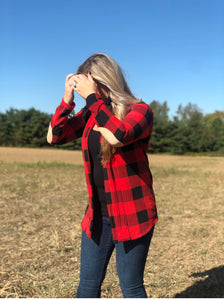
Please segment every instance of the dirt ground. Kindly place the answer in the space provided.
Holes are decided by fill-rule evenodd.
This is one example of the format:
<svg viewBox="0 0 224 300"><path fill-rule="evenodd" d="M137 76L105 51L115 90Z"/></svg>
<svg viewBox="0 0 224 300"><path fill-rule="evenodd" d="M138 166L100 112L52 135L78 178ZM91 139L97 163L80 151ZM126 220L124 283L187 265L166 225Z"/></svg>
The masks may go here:
<svg viewBox="0 0 224 300"><path fill-rule="evenodd" d="M0 161L3 161L8 163L17 162L25 162L29 163L44 162L51 162L55 161L59 162L75 164L81 164L83 163L82 159L82 155L81 151L77 151L61 150L53 148L51 149L47 149L25 148L18 148L4 147L0 147Z"/></svg>
<svg viewBox="0 0 224 300"><path fill-rule="evenodd" d="M32 298L75 298L79 277L80 240L81 232L80 225L88 200L81 152L51 149L0 148L0 297L7 298L27 297ZM224 158L212 157L194 157L159 155L149 155L149 160L154 180L154 186L157 202L159 221L156 226L150 249L145 271L145 286L149 297L156 298L208 298L224 298L224 209L223 205L224 185ZM115 252L111 259L106 277L102 287L102 297L109 298L122 298L116 271Z"/></svg>
<svg viewBox="0 0 224 300"><path fill-rule="evenodd" d="M81 151L75 151L55 149L55 148L50 149L22 148L0 147L0 160L7 163L18 162L32 163L43 162L49 163L55 161L61 163L65 163L81 165L83 164L83 160ZM193 164L193 167L197 166L201 166L201 161L203 160L206 162L212 159L208 157L201 157L201 160L197 157L179 156L171 155L154 155L150 154L148 155L150 163L154 164L161 167L174 167L178 165L183 162L186 164ZM202 167L210 168L207 163ZM213 160L219 161L221 158L213 158ZM210 167L214 170L213 166Z"/></svg>

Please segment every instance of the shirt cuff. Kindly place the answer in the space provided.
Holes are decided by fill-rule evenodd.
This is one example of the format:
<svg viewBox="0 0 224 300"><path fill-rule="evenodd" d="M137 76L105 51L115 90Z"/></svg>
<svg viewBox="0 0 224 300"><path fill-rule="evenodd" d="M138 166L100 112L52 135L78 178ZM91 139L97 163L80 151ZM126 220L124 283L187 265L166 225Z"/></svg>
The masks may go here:
<svg viewBox="0 0 224 300"><path fill-rule="evenodd" d="M73 102L70 104L66 103L64 100L64 98L62 98L61 105L67 109L72 111L75 107L75 103Z"/></svg>

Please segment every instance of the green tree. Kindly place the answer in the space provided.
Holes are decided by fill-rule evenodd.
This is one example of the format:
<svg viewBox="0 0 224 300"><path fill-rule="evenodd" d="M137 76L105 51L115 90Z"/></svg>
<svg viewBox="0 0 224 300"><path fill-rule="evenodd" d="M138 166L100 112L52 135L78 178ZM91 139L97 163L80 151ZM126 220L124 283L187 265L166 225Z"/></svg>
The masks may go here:
<svg viewBox="0 0 224 300"><path fill-rule="evenodd" d="M182 146L183 151L186 152L200 152L201 150L201 140L203 132L204 127L203 122L203 115L200 110L196 105L189 103L188 104L185 108L181 105L178 106L176 121L179 121L177 133L179 137L179 139L177 139ZM181 137L182 134L182 139Z"/></svg>
<svg viewBox="0 0 224 300"><path fill-rule="evenodd" d="M166 101L162 104L155 100L150 103L150 106L153 112L153 132L152 137L150 141L150 152L155 152L153 153L162 152L169 152L172 144L172 142L170 138L170 133L172 125L169 119L168 113L169 109Z"/></svg>
<svg viewBox="0 0 224 300"><path fill-rule="evenodd" d="M45 113L40 112L32 108L28 110L19 110L11 108L4 114L0 114L0 123L1 127L0 144L7 146L36 146L40 147L46 145L47 145L46 138L47 131L51 116Z"/></svg>
<svg viewBox="0 0 224 300"><path fill-rule="evenodd" d="M204 122L206 127L206 131L208 132L207 140L208 138L210 142L211 140L212 147L210 147L210 151L216 151L224 153L224 112L222 111L215 111L215 112L211 114L206 114L208 115L204 116Z"/></svg>
<svg viewBox="0 0 224 300"><path fill-rule="evenodd" d="M6 114L0 113L0 145L4 146L8 146L12 145L11 143L13 139L12 136L12 127L10 123L7 118Z"/></svg>

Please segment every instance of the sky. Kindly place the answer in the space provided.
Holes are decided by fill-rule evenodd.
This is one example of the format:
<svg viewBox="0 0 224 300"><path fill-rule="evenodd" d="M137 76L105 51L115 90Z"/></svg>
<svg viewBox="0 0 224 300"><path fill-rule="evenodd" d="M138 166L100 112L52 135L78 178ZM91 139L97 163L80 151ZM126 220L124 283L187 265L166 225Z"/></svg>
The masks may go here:
<svg viewBox="0 0 224 300"><path fill-rule="evenodd" d="M174 116L179 105L185 106L189 103L196 104L203 114L213 113L217 110L224 111L224 0L86 0L0 0L0 113L10 109L28 109L32 107L43 112L53 114L56 108L60 103L64 93L64 84L66 76L71 73L75 73L79 65L83 63L90 55L99 52L108 54L123 68L129 86L136 97L141 97L143 101L150 104L154 99L162 104L166 100L170 110L169 115ZM80 110L85 104L85 100L75 93L76 111Z"/></svg>

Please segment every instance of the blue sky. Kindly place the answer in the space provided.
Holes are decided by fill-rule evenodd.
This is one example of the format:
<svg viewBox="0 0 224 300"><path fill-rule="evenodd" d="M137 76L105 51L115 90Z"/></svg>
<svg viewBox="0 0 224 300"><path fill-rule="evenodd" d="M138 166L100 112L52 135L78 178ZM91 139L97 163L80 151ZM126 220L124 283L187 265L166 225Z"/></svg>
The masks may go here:
<svg viewBox="0 0 224 300"><path fill-rule="evenodd" d="M64 92L64 83L66 75L74 72L83 61L92 54L98 52L107 53L117 61L125 72L127 80L134 94L141 97L146 103L156 100L162 103L166 100L172 117L181 103L184 107L190 102L197 105L201 109L203 114L212 113L216 110L224 110L224 0L218 0L81 0L0 0L0 111L4 112L11 107L18 109L26 109L33 107L43 112L52 113L60 102ZM77 112L84 104L84 100L75 94Z"/></svg>

